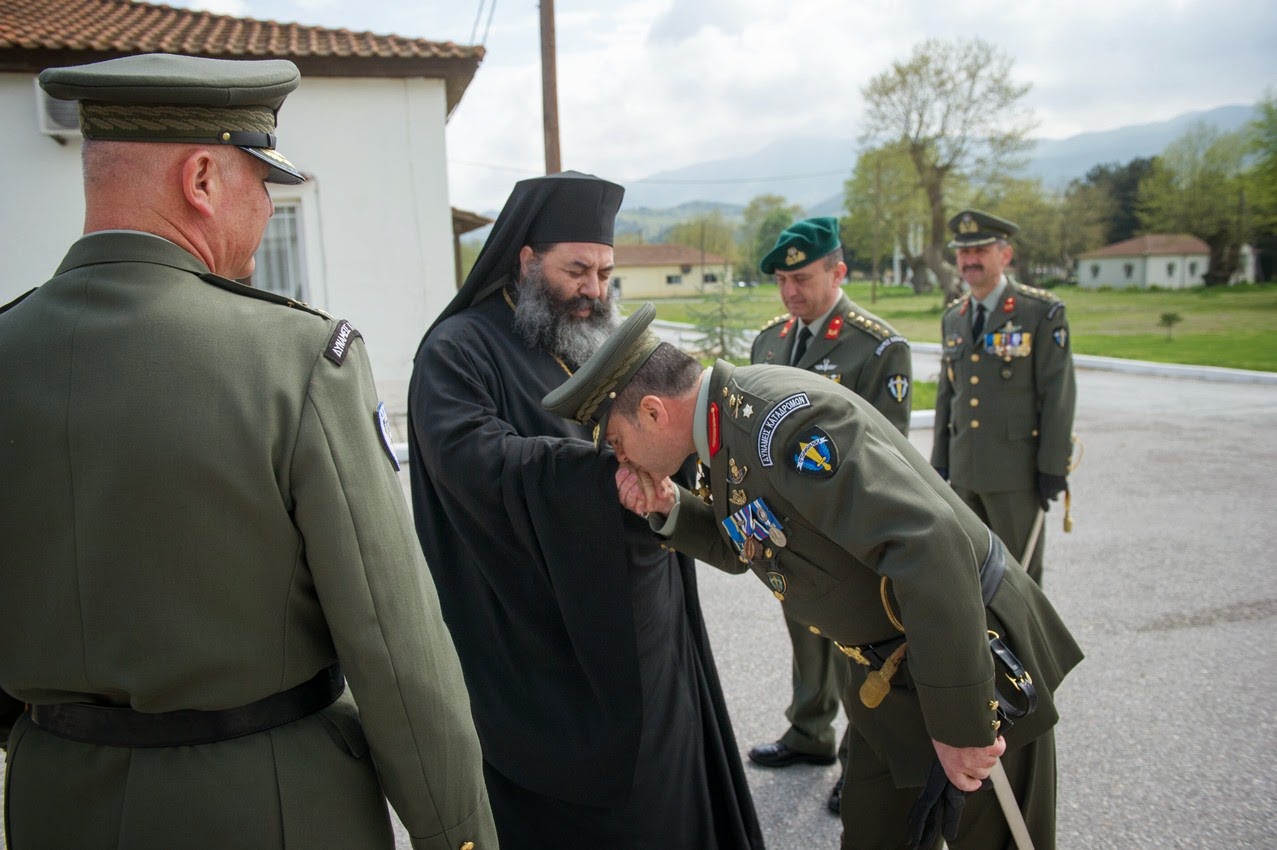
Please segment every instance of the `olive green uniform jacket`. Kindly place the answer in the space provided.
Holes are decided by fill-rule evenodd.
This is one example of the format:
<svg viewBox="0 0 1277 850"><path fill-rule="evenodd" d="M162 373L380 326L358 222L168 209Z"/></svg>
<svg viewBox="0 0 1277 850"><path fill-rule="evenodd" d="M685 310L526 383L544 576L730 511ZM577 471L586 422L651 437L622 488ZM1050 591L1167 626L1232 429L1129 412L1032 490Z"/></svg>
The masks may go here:
<svg viewBox="0 0 1277 850"><path fill-rule="evenodd" d="M821 328L816 331L800 361L791 365L825 377L848 388L867 400L903 433L907 435L911 408L912 357L907 340L882 319L865 311L842 294ZM751 364L790 365L796 339L797 319L783 314L757 334L752 347Z"/></svg>
<svg viewBox="0 0 1277 850"><path fill-rule="evenodd" d="M1064 303L1046 290L1023 286L1009 278L998 306L986 319L983 342L971 340L972 303L968 294L950 304L942 319L942 368L938 383L931 464L938 468L947 468L952 486L977 492L1036 491L1038 471L1061 476L1068 474L1077 388Z"/></svg>
<svg viewBox="0 0 1277 850"><path fill-rule="evenodd" d="M73 245L54 278L0 315L0 523L5 550L0 569L0 686L27 703L80 702L127 706L142 712L235 708L292 687L339 660L353 694L302 720L244 737L204 745L137 749L73 742L19 718L8 741L5 806L8 838L14 847L149 848L393 847L383 789L418 848L497 847L482 777L480 750L458 661L412 527L387 442L379 435L376 394L363 343L345 324L215 276L193 256L166 240L143 234L114 232L88 235Z"/></svg>
<svg viewBox="0 0 1277 850"><path fill-rule="evenodd" d="M751 571L775 592L787 616L848 647L875 643L898 636L880 597L881 579L888 578L891 608L904 627L909 649L886 699L875 709L851 700L851 721L889 768L897 787L922 786L935 755L930 738L958 747L988 746L1002 733L1013 750L1053 727L1058 718L1052 692L1082 656L1071 635L1043 593L1008 554L1006 574L986 610L978 576L994 538L897 429L859 396L808 373L767 366L734 367L720 360L712 370L708 401L719 408L720 447L714 452L713 426L709 428L711 506L681 490L679 514L669 543L676 548L729 572ZM995 728L995 681L986 628L998 631L1031 674L1039 695L1038 710L1008 730ZM784 546L764 541L756 558L743 564L721 521L754 499L762 499L783 525ZM794 458L822 436L832 453L827 470L799 471ZM866 678L866 668L851 665L853 692Z"/></svg>

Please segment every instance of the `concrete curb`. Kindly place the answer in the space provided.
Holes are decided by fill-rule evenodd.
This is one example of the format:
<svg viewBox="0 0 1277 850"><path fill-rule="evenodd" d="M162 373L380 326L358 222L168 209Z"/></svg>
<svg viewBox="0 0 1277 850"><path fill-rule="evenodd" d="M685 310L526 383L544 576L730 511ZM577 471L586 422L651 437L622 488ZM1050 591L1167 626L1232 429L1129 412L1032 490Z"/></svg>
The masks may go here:
<svg viewBox="0 0 1277 850"><path fill-rule="evenodd" d="M1277 385L1277 373L1206 366L1171 364L1099 356L1074 354L1074 363L1077 368L1128 374L1216 381L1221 382L1270 384ZM942 346L937 343L910 343L914 353L929 353L939 356Z"/></svg>

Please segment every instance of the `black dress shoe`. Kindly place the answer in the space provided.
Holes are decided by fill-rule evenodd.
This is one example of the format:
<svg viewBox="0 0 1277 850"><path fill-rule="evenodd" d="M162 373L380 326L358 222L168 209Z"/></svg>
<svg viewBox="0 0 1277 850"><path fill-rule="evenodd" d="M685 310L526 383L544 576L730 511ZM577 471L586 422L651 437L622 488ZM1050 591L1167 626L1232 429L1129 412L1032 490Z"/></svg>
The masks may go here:
<svg viewBox="0 0 1277 850"><path fill-rule="evenodd" d="M750 749L748 755L753 762L767 767L784 767L794 763L801 762L819 765L830 765L837 759L832 755L826 756L803 753L790 748L782 742L777 741L756 746Z"/></svg>
<svg viewBox="0 0 1277 850"><path fill-rule="evenodd" d="M844 780L841 776L834 785L827 802L827 806L830 812L836 815L840 815L840 801Z"/></svg>

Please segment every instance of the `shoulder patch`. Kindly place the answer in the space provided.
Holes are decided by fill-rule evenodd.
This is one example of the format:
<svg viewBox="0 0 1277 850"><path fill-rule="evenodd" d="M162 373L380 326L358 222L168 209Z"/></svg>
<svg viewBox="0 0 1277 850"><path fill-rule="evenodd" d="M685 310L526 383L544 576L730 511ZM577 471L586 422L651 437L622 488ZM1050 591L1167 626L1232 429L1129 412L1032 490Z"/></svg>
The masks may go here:
<svg viewBox="0 0 1277 850"><path fill-rule="evenodd" d="M1065 305L1063 301L1057 299L1051 306L1048 311L1047 316L1048 319L1052 319L1060 312L1064 309Z"/></svg>
<svg viewBox="0 0 1277 850"><path fill-rule="evenodd" d="M823 429L816 427L804 436L797 438L792 448L790 459L796 472L817 477L826 478L834 474L838 466L838 451L831 437Z"/></svg>
<svg viewBox="0 0 1277 850"><path fill-rule="evenodd" d="M899 334L895 334L882 341L875 350L875 357L881 357L884 352L892 345L898 343L903 343L908 349L908 342L906 338Z"/></svg>
<svg viewBox="0 0 1277 850"><path fill-rule="evenodd" d="M32 288L8 303L0 307L0 314L5 312L14 307L36 291L36 288Z"/></svg>
<svg viewBox="0 0 1277 850"><path fill-rule="evenodd" d="M806 394L801 392L788 396L776 403L760 425L757 441L757 449L761 464L765 467L770 467L774 465L775 461L772 450L772 443L777 429L783 420L796 411L811 406L810 400Z"/></svg>
<svg viewBox="0 0 1277 850"><path fill-rule="evenodd" d="M329 339L324 351L324 357L339 367L343 364L349 351L350 343L362 335L346 320L342 319L337 324Z"/></svg>
<svg viewBox="0 0 1277 850"><path fill-rule="evenodd" d="M390 429L389 417L384 402L379 401L375 410L375 422L382 447L386 453L395 472L399 472L401 467L394 450Z"/></svg>

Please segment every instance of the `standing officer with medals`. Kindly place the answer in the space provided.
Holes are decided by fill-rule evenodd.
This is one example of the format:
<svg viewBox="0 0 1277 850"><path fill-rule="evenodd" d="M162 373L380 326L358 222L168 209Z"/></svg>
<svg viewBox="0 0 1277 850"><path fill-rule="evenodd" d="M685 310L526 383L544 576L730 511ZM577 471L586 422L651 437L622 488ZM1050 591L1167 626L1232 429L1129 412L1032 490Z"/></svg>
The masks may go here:
<svg viewBox="0 0 1277 850"><path fill-rule="evenodd" d="M1065 304L1048 291L1018 284L1005 271L1014 253L1008 241L1020 228L1013 223L978 210L963 210L949 221L959 271L971 291L949 305L942 319L942 367L937 390L935 429L931 463L972 509L1022 558L1039 516L1061 492L1067 493L1076 395L1076 386ZM1026 568L1030 576L1041 584L1044 542L1040 532Z"/></svg>
<svg viewBox="0 0 1277 850"><path fill-rule="evenodd" d="M44 71L39 82L52 97L80 101L86 205L85 231L48 282L0 310L0 537L0 687L28 705L8 736L4 804L7 838L15 848L394 848L387 796L418 850L484 850L497 847L476 734L460 666L406 510L385 415L358 331L302 304L243 285L273 207L267 183L300 183L306 178L274 149L277 112L300 78L291 61L233 61L154 54Z"/></svg>
<svg viewBox="0 0 1277 850"><path fill-rule="evenodd" d="M981 790L1000 758L1038 849L1052 850L1055 833L1054 691L1082 654L1042 590L903 436L857 395L816 375L770 366L735 367L721 360L709 368L646 331L655 309L645 304L570 379L544 399L545 408L593 427L622 462L616 477L622 505L647 516L650 526L671 546L731 573L752 572L769 587L787 616L817 629L854 661L848 767L841 811L844 848L938 847L942 833L951 850L978 850L1007 846L1011 835L992 790ZM707 502L669 480L693 453L699 458L709 487Z"/></svg>
<svg viewBox="0 0 1277 850"><path fill-rule="evenodd" d="M765 274L773 274L788 312L760 331L753 344L751 364L789 365L818 374L842 385L866 399L903 434L908 434L912 361L908 342L883 320L863 310L845 295L840 287L847 274L836 217L822 217L799 221L782 232L759 266ZM750 748L749 759L764 766L781 767L800 762L829 765L834 759L835 740L833 727L846 679L847 660L831 642L804 625L785 618L793 650L793 697L785 714L791 725L778 740ZM837 814L842 783L840 777L829 797L829 809ZM846 739L837 751L845 767Z"/></svg>

